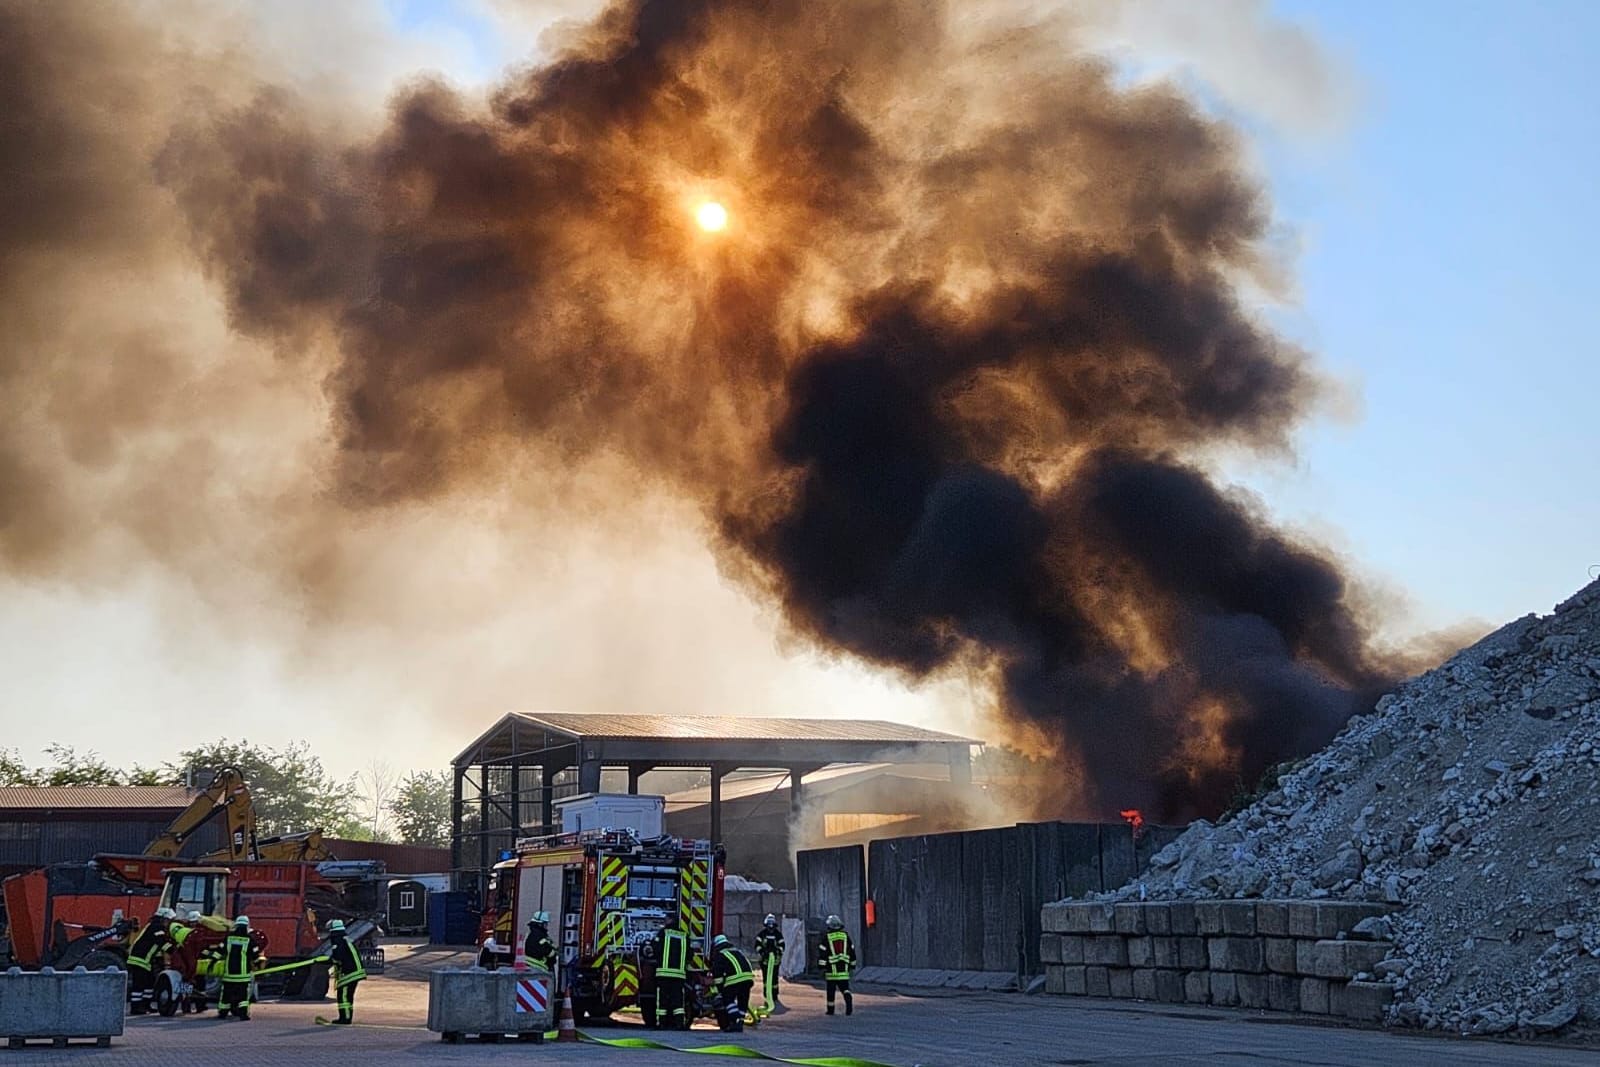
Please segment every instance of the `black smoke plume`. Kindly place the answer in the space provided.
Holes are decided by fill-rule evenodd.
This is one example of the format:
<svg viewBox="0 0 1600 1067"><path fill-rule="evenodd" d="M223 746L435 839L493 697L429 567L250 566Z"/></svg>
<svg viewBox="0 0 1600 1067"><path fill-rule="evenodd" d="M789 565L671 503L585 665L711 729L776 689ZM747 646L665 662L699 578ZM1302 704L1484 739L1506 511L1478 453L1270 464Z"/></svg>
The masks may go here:
<svg viewBox="0 0 1600 1067"><path fill-rule="evenodd" d="M1263 328L1239 294L1275 285L1267 205L1230 131L1169 86L1119 87L1114 68L1079 47L1068 21L924 0L631 0L564 34L555 59L508 77L484 100L428 79L401 90L376 136L348 134L310 98L279 88L187 99L142 163L185 218L184 248L223 293L236 334L269 342L296 373L320 376L334 406L335 468L326 474L331 522L475 488L493 491L532 457L554 477L599 456L615 457L699 503L729 572L781 605L789 627L824 646L921 678L956 670L989 671L998 686L1003 732L1062 761L1061 788L1040 809L1065 815L1145 805L1156 818L1215 812L1237 782L1324 741L1387 682L1337 562L1274 531L1250 505L1215 487L1204 468L1217 449L1281 452L1319 392L1304 355ZM5 103L36 102L72 80L25 65L4 83ZM697 232L692 209L708 198L726 204L733 222L723 235ZM54 159L35 127L7 143L3 174L22 153ZM2 250L45 220L6 213ZM24 447L8 442L0 471L23 469Z"/></svg>

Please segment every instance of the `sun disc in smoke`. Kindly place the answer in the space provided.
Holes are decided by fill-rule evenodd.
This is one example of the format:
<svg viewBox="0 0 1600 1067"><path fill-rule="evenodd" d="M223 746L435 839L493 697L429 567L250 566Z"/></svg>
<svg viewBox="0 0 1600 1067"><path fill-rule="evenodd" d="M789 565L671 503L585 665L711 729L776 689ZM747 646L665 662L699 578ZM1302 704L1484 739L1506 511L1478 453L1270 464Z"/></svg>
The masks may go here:
<svg viewBox="0 0 1600 1067"><path fill-rule="evenodd" d="M722 204L715 201L708 201L699 205L695 210L695 218L698 225L704 232L715 233L725 230L728 224L729 218L727 210Z"/></svg>

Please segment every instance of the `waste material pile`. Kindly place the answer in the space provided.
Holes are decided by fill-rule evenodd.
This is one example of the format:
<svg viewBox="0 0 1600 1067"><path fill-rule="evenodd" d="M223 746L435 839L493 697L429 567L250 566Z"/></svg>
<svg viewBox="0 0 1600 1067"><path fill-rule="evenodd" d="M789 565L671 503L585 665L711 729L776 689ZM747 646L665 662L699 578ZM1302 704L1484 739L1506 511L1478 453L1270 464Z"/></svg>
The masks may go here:
<svg viewBox="0 0 1600 1067"><path fill-rule="evenodd" d="M1380 700L1373 713L1354 719L1327 748L1290 767L1251 804L1215 825L1201 821L1160 851L1139 881L1108 895L1112 899L1204 897L1330 898L1388 902L1396 909L1386 920L1397 949L1370 977L1396 985L1391 1023L1478 1034L1539 1033L1600 1022L1600 582L1594 582L1544 618L1530 615L1509 624Z"/></svg>

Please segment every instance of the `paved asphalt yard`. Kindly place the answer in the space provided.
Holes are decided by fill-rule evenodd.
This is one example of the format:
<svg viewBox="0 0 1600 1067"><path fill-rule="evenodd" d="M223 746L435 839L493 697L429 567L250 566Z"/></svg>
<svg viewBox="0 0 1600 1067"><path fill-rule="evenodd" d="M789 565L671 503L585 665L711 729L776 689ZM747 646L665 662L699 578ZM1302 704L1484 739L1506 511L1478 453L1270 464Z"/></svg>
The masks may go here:
<svg viewBox="0 0 1600 1067"><path fill-rule="evenodd" d="M1502 1067L1600 1064L1594 1049L1415 1036L1297 1022L1261 1013L1010 995L910 996L868 992L858 994L856 1015L825 1017L821 989L801 985L784 987L790 1011L742 1034L723 1034L708 1025L691 1033L655 1034L628 1020L592 1032L603 1037L650 1036L681 1046L739 1043L778 1057L849 1056L905 1067L967 1067L971 1065L1138 1065L1214 1067L1281 1065L1338 1065L1342 1067ZM105 1051L87 1045L64 1050L36 1046L0 1054L0 1065L60 1064L65 1060L125 1067L292 1067L460 1063L614 1064L637 1067L709 1067L738 1060L654 1050L619 1050L592 1044L446 1044L424 1028L427 1010L426 969L450 957L393 946L389 975L362 983L355 1028L318 1026L314 1017L334 1015L333 1003L269 1002L253 1006L251 1022L220 1021L213 1017L129 1018L126 1034Z"/></svg>

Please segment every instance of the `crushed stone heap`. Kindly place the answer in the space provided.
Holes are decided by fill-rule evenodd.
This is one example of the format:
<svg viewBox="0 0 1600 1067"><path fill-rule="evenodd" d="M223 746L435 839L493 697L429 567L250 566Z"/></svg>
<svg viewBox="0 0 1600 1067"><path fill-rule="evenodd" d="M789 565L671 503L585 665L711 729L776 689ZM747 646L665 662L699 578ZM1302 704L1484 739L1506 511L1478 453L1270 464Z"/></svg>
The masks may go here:
<svg viewBox="0 0 1600 1067"><path fill-rule="evenodd" d="M1385 902L1397 909L1387 918L1397 955L1378 964L1372 977L1396 985L1390 1022L1480 1034L1554 1031L1574 1022L1600 1023L1600 586L1597 580L1542 619L1532 615L1511 623L1381 699L1372 714L1354 719L1326 749L1299 762L1252 804L1214 826L1201 820L1157 854L1143 879L1106 896L1115 899L1221 897L1331 898Z"/></svg>

